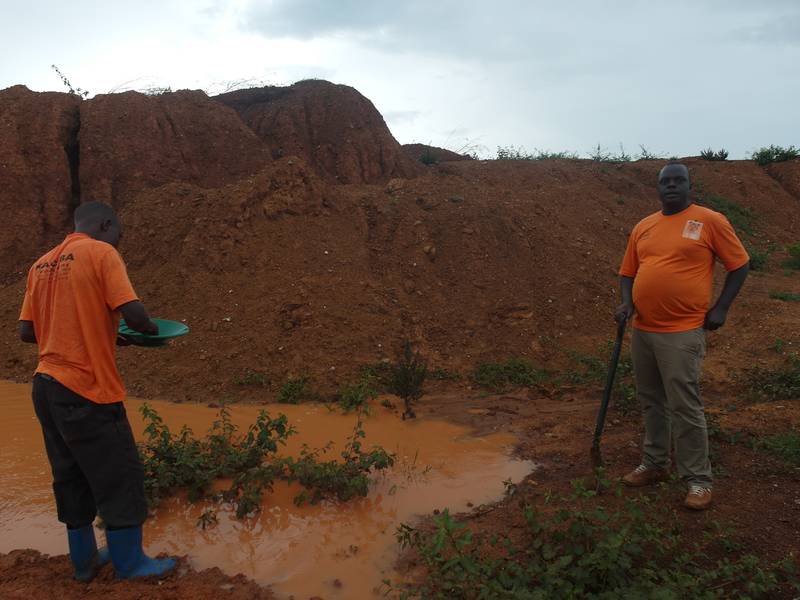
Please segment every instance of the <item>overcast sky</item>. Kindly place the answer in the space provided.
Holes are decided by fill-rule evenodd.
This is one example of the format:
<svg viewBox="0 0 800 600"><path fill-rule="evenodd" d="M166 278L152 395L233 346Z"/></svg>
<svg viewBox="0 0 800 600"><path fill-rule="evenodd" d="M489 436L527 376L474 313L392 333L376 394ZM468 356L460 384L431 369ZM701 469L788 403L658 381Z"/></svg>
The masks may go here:
<svg viewBox="0 0 800 600"><path fill-rule="evenodd" d="M493 156L500 145L588 154L596 145L637 154L640 143L655 154L696 156L703 147L727 148L736 159L765 144L800 145L800 0L495 0L491 2L463 0L115 0L0 0L0 88L21 83L36 91L65 90L50 66L54 62L75 85L93 94L152 87L191 88L216 93L241 80L282 86L303 78L319 78L353 86L374 102L400 143L421 142Z"/></svg>

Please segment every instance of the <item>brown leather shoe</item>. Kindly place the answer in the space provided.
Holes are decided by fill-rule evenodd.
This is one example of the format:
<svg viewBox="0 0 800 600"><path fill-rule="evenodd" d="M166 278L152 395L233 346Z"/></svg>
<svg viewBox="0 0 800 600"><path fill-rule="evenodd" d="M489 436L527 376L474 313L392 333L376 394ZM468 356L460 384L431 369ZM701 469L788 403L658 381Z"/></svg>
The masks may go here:
<svg viewBox="0 0 800 600"><path fill-rule="evenodd" d="M712 489L698 485L691 485L688 493L685 499L684 504L686 507L694 510L705 510L709 508L712 502Z"/></svg>
<svg viewBox="0 0 800 600"><path fill-rule="evenodd" d="M669 474L667 469L653 468L644 465L640 465L622 478L623 484L633 487L640 487L664 481L668 478Z"/></svg>

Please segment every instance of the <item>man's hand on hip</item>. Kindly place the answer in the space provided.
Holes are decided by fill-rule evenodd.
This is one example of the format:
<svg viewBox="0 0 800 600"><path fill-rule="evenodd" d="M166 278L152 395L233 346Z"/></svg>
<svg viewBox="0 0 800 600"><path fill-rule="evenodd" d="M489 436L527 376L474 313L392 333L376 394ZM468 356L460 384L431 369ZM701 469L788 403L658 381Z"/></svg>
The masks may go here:
<svg viewBox="0 0 800 600"><path fill-rule="evenodd" d="M627 303L623 303L617 307L614 314L614 318L617 323L620 323L624 320L630 320L633 315L635 310L633 304Z"/></svg>
<svg viewBox="0 0 800 600"><path fill-rule="evenodd" d="M714 306L706 315L704 326L705 329L713 331L723 326L726 320L728 310L718 306Z"/></svg>

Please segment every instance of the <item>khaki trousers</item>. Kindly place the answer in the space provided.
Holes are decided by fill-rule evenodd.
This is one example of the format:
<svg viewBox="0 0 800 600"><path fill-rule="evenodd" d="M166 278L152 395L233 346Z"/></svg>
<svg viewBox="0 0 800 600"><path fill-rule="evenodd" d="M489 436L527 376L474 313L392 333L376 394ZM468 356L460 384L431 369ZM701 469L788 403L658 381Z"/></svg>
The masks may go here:
<svg viewBox="0 0 800 600"><path fill-rule="evenodd" d="M633 329L631 352L638 398L642 406L646 433L643 446L643 465L653 468L665 468L669 466L670 444L674 439L674 455L678 473L687 483L712 487L712 473L709 459L707 426L699 390L701 367L706 347L704 329L671 333L656 333Z"/></svg>

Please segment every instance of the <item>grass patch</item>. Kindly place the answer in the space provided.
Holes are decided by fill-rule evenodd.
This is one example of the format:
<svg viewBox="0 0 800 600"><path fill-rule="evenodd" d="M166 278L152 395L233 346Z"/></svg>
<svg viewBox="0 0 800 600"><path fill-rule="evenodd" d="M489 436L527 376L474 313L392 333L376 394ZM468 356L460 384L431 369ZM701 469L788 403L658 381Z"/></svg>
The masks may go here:
<svg viewBox="0 0 800 600"><path fill-rule="evenodd" d="M723 148L715 152L711 147L709 147L701 151L700 155L704 160L711 161L724 161L727 159L729 154L728 151Z"/></svg>
<svg viewBox="0 0 800 600"><path fill-rule="evenodd" d="M447 510L433 519L434 531L424 532L404 524L396 532L401 547L415 550L425 568L425 573L417 583L393 587L389 581L383 582L401 598L468 600L518 598L546 600L552 598L653 598L667 599L692 598L768 598L780 591L799 590L791 557L774 564L743 552L741 545L724 532L713 531L700 536L695 530L685 532L678 519L647 497L628 498L620 510L610 510L598 505L593 495L581 482L574 482L574 493L569 497L548 499L553 508L544 515L531 505L522 505L523 527L512 537L484 534L453 518Z"/></svg>
<svg viewBox="0 0 800 600"><path fill-rule="evenodd" d="M697 197L697 203L712 209L725 215L736 230L751 235L754 233L754 226L755 216L751 210L725 198L711 194Z"/></svg>
<svg viewBox="0 0 800 600"><path fill-rule="evenodd" d="M800 467L800 433L792 431L787 433L777 434L762 437L756 441L756 447L779 457L792 466Z"/></svg>
<svg viewBox="0 0 800 600"><path fill-rule="evenodd" d="M277 399L278 403L289 404L297 404L303 400L311 400L315 399L315 395L311 389L309 376L304 375L296 378L291 377L287 379L278 392Z"/></svg>
<svg viewBox="0 0 800 600"><path fill-rule="evenodd" d="M793 145L785 148L780 146L770 145L771 146L761 148L752 154L752 159L756 161L758 165L763 166L771 163L788 161L800 157L800 150Z"/></svg>
<svg viewBox="0 0 800 600"><path fill-rule="evenodd" d="M573 364L572 368L565 372L557 379L557 383L566 383L578 385L595 384L604 385L607 377L609 359L613 349L614 342L609 340L599 350L597 355L590 355L572 351L567 352ZM620 357L617 367L612 395L611 405L623 415L629 414L637 410L636 393L633 377L633 370L631 357L629 352L623 352Z"/></svg>
<svg viewBox="0 0 800 600"><path fill-rule="evenodd" d="M578 154L568 151L555 152L547 150L541 150L535 149L532 153L527 151L521 147L512 146L503 147L498 146L496 156L496 160L519 160L534 161L564 159L579 159Z"/></svg>
<svg viewBox="0 0 800 600"><path fill-rule="evenodd" d="M800 270L800 242L787 246L787 252L789 256L789 259L783 263L784 268L795 270Z"/></svg>
<svg viewBox="0 0 800 600"><path fill-rule="evenodd" d="M789 302L800 302L800 294L793 293L782 291L771 290L769 293L769 297L773 299Z"/></svg>
<svg viewBox="0 0 800 600"><path fill-rule="evenodd" d="M768 264L769 258L774 250L774 246L762 250L754 246L748 241L743 241L743 244L750 258L750 269L754 271L765 271Z"/></svg>
<svg viewBox="0 0 800 600"><path fill-rule="evenodd" d="M270 384L270 380L264 373L248 370L242 374L233 378L232 383L238 386L263 387L268 387Z"/></svg>
<svg viewBox="0 0 800 600"><path fill-rule="evenodd" d="M428 375L431 379L439 381L458 381L462 379L461 374L442 368L436 368L429 371Z"/></svg>
<svg viewBox="0 0 800 600"><path fill-rule="evenodd" d="M504 362L494 363L480 363L471 374L471 380L475 385L497 393L502 392L514 387L528 387L540 384L547 380L547 372L534 366L530 361L522 358L510 358Z"/></svg>
<svg viewBox="0 0 800 600"><path fill-rule="evenodd" d="M785 363L777 369L770 369L758 367L747 370L741 376L745 388L754 398L772 401L779 401L800 398L800 358L795 354L791 354L786 357Z"/></svg>

